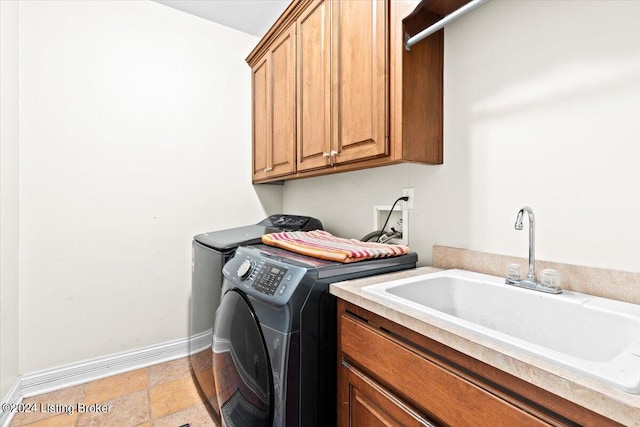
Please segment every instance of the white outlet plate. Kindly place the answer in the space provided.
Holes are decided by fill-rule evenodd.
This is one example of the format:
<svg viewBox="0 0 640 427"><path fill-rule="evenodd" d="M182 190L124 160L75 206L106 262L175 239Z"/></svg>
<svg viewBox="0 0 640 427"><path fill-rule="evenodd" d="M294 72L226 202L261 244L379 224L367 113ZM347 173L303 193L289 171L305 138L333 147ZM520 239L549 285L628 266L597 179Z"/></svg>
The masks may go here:
<svg viewBox="0 0 640 427"><path fill-rule="evenodd" d="M402 191L402 195L404 196L408 196L409 200L406 202L403 201L403 205L405 209L409 209L410 210L414 208L414 188L403 188Z"/></svg>

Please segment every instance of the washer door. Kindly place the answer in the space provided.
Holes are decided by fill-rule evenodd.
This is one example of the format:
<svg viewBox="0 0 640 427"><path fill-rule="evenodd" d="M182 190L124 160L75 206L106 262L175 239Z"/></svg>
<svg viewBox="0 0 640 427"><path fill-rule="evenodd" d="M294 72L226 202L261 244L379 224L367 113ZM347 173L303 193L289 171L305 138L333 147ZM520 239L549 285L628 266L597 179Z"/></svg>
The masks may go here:
<svg viewBox="0 0 640 427"><path fill-rule="evenodd" d="M218 311L214 333L213 352L216 390L222 418L227 427L267 427L272 424L273 414L273 378L264 338L257 318L247 299L239 291L231 290L224 295Z"/></svg>

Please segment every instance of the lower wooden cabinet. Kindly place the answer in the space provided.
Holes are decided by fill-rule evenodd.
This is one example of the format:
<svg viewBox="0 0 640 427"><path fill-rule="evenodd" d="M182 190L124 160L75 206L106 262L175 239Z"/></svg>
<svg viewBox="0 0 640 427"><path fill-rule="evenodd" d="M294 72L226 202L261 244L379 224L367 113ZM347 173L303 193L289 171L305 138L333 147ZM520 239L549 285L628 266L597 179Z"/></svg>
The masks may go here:
<svg viewBox="0 0 640 427"><path fill-rule="evenodd" d="M504 426L618 426L615 422L526 382L347 302L339 300L338 315L338 426L345 426Z"/></svg>
<svg viewBox="0 0 640 427"><path fill-rule="evenodd" d="M365 427L386 426L434 426L436 425L425 418L363 372L345 362L343 374L348 393L348 418L348 425Z"/></svg>

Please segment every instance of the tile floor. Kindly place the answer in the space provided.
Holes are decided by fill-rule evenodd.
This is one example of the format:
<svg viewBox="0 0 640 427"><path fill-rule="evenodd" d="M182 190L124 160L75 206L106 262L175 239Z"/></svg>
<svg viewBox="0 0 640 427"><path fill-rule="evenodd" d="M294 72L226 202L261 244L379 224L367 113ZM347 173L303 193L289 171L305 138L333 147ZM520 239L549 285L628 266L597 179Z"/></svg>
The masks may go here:
<svg viewBox="0 0 640 427"><path fill-rule="evenodd" d="M177 427L188 424L192 427L206 427L215 425L199 395L191 374L188 357L121 374L95 381L24 399L22 403L36 409L35 412L16 414L9 427L84 427L88 426L105 427L151 427ZM92 408L109 410L107 412L87 412ZM78 404L86 406L85 412L78 413Z"/></svg>

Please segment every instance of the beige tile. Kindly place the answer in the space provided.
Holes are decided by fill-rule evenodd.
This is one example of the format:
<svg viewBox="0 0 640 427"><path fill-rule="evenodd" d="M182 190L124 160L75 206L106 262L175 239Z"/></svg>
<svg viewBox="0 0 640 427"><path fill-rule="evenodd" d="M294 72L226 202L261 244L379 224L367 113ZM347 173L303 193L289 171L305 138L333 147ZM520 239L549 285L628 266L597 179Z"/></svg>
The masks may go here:
<svg viewBox="0 0 640 427"><path fill-rule="evenodd" d="M202 391L207 398L211 398L215 396L216 392L215 391L215 387L213 373L212 369L206 369L206 370L199 372L195 374L197 377L200 384L202 388Z"/></svg>
<svg viewBox="0 0 640 427"><path fill-rule="evenodd" d="M23 405L35 405L35 412L29 412L17 413L14 417L11 423L12 427L25 425L66 413L68 409L76 410L77 404L83 402L85 385L79 385L66 388L52 392L24 399Z"/></svg>
<svg viewBox="0 0 640 427"><path fill-rule="evenodd" d="M210 347L198 353L191 355L189 359L191 364L193 365L193 370L197 372L213 368L212 367L213 355L211 348Z"/></svg>
<svg viewBox="0 0 640 427"><path fill-rule="evenodd" d="M149 390L151 402L151 412L154 419L185 409L196 404L201 404L202 402L193 379L189 376L153 387Z"/></svg>
<svg viewBox="0 0 640 427"><path fill-rule="evenodd" d="M181 426L188 423L192 427L215 427L216 425L204 405L196 405L189 408L161 418L154 420L154 427L172 427Z"/></svg>
<svg viewBox="0 0 640 427"><path fill-rule="evenodd" d="M191 372L188 358L183 358L156 365L147 368L149 376L149 387L153 387L163 383L170 382L185 377L190 376Z"/></svg>
<svg viewBox="0 0 640 427"><path fill-rule="evenodd" d="M118 427L133 426L150 421L148 392L145 390L139 391L125 395L100 403L100 405L108 405L108 412L87 412L79 414L77 427Z"/></svg>
<svg viewBox="0 0 640 427"><path fill-rule="evenodd" d="M43 419L34 423L28 424L24 427L75 427L78 416L77 412L75 412L71 415L63 414Z"/></svg>
<svg viewBox="0 0 640 427"><path fill-rule="evenodd" d="M147 387L147 374L146 369L141 369L128 372L88 383L86 385L84 403L89 404L106 401L119 396L146 389Z"/></svg>

